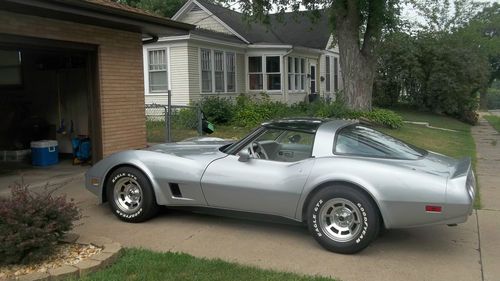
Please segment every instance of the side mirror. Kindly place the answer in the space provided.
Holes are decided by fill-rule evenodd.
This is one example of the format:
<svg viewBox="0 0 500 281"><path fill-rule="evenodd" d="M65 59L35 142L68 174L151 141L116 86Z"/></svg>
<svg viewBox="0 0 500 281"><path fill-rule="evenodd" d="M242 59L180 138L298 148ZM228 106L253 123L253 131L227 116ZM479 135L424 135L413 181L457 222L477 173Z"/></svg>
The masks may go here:
<svg viewBox="0 0 500 281"><path fill-rule="evenodd" d="M239 152L238 155L239 156L238 161L243 162L248 162L250 159L251 158L249 152L247 150L243 150Z"/></svg>

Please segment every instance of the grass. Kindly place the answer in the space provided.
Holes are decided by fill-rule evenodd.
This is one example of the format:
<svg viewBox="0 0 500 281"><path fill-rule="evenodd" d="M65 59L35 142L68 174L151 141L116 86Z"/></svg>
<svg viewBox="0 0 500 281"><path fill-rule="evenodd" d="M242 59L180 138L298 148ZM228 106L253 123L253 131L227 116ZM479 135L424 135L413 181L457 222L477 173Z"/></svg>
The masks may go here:
<svg viewBox="0 0 500 281"><path fill-rule="evenodd" d="M483 117L499 132L500 132L500 116L490 115L484 115Z"/></svg>
<svg viewBox="0 0 500 281"><path fill-rule="evenodd" d="M208 281L215 280L220 281L231 280L246 281L255 280L278 281L284 280L297 281L332 281L333 279L318 277L311 277L288 273L259 269L254 267L225 262L218 259L210 259L196 258L186 254L166 252L167 253L158 253L146 250L136 249L126 249L123 255L117 262L107 269L91 274L80 279L84 281L93 281L101 280L112 281L159 280L166 281L199 280Z"/></svg>

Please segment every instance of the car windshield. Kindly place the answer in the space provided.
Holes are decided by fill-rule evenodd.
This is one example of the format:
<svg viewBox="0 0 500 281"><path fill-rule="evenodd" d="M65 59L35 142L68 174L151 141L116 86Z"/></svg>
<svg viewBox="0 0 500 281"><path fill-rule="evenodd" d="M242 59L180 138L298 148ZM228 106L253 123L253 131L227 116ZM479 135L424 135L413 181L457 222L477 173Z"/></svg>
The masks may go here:
<svg viewBox="0 0 500 281"><path fill-rule="evenodd" d="M369 157L375 157L401 159L414 160L421 158L427 153L426 151L375 130L361 125L352 125L344 128L339 131L337 137L334 147L334 153L338 154L355 155Z"/></svg>

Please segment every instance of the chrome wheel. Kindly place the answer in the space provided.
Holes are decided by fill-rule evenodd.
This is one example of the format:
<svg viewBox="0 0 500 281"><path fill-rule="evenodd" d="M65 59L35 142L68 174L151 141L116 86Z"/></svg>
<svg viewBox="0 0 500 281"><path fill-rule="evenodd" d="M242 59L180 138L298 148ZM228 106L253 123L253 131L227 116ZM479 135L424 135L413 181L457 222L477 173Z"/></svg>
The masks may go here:
<svg viewBox="0 0 500 281"><path fill-rule="evenodd" d="M341 198L335 198L326 202L322 207L319 214L319 223L322 230L329 238L337 242L347 242L355 239L362 229L362 219L361 212L357 206L351 201Z"/></svg>
<svg viewBox="0 0 500 281"><path fill-rule="evenodd" d="M114 186L114 201L116 205L122 212L130 214L136 212L140 207L142 202L143 194L142 188L136 180L130 177L123 177L116 182Z"/></svg>

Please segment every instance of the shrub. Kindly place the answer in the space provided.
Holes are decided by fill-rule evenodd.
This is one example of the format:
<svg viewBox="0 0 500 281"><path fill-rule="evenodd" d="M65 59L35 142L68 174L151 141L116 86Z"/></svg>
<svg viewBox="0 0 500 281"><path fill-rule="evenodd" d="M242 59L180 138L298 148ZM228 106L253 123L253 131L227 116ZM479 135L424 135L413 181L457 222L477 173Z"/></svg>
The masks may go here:
<svg viewBox="0 0 500 281"><path fill-rule="evenodd" d="M252 98L245 95L241 95L237 97L236 102L233 123L238 126L247 127L255 126L267 120L300 115L300 111L295 107L291 107L284 103L276 101L272 101L267 94L261 94L259 98Z"/></svg>
<svg viewBox="0 0 500 281"><path fill-rule="evenodd" d="M0 198L0 264L27 263L37 261L43 259L52 253L53 247L62 236L68 231L72 229L74 221L80 218L80 212L72 201L68 202L64 196L53 196L53 191L49 191L47 187L40 193L31 192L25 185L17 184L12 187L10 198Z"/></svg>
<svg viewBox="0 0 500 281"><path fill-rule="evenodd" d="M234 110L234 106L231 100L227 98L212 96L202 99L199 105L204 113L206 118L211 122L218 124L226 124L231 122L233 117Z"/></svg>
<svg viewBox="0 0 500 281"><path fill-rule="evenodd" d="M378 125L379 125L395 129L401 128L403 124L403 120L401 116L397 114L393 111L385 109L374 109L371 111L365 112L361 112L360 115L368 119L374 123Z"/></svg>
<svg viewBox="0 0 500 281"><path fill-rule="evenodd" d="M183 128L196 129L198 125L198 120L197 111L196 109L188 108L183 108L178 111L173 117L172 115L172 121L173 127L178 128Z"/></svg>

